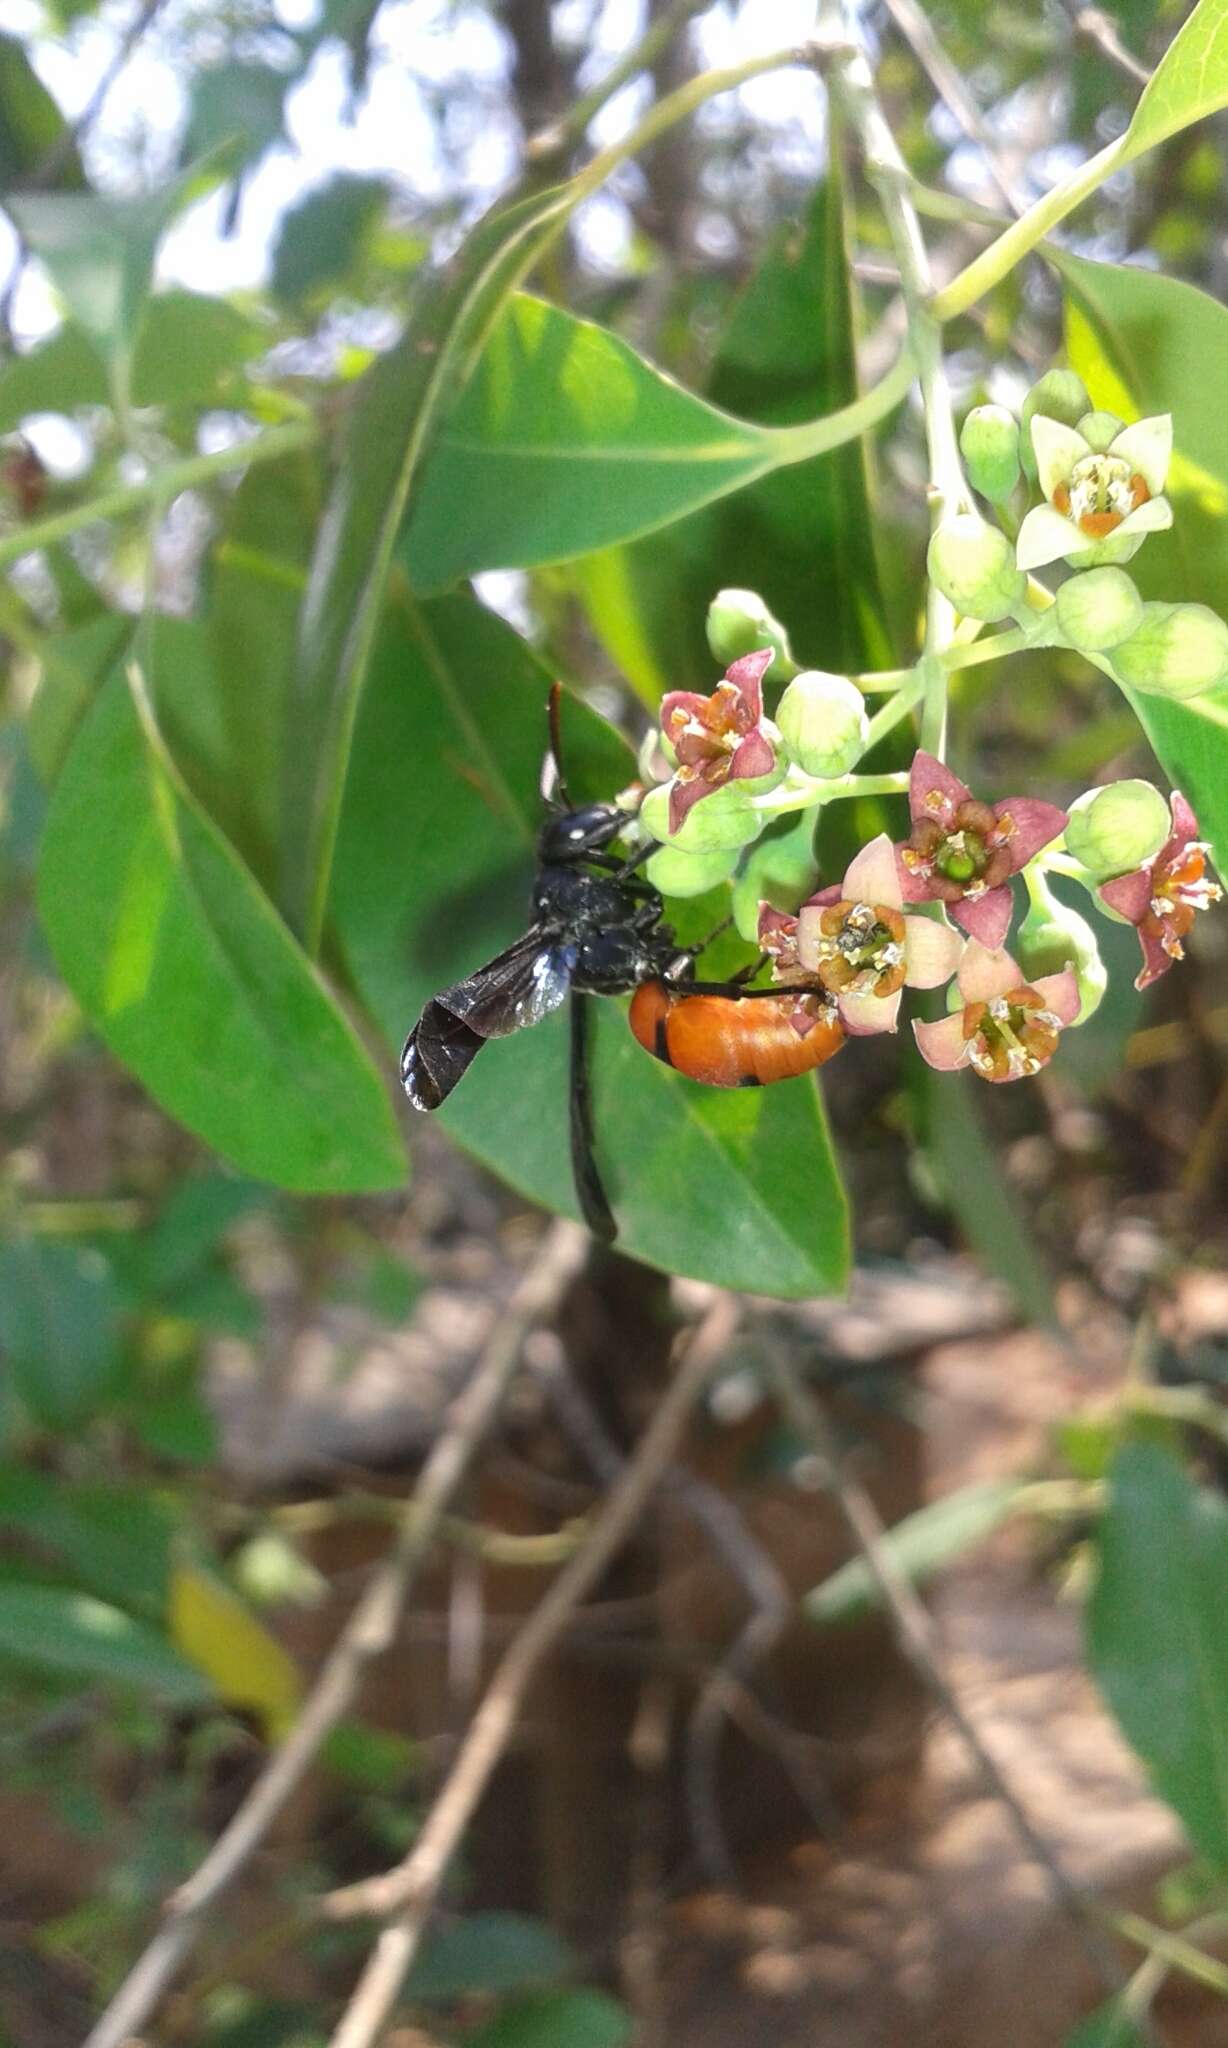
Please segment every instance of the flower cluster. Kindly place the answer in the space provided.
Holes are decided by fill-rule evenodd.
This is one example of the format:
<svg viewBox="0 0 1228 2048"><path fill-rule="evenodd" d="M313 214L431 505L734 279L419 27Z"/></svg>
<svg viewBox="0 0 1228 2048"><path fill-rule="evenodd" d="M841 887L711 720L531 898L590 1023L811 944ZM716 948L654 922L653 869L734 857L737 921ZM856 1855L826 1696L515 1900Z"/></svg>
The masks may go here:
<svg viewBox="0 0 1228 2048"><path fill-rule="evenodd" d="M1086 1022L1107 986L1093 927L1049 887L1054 874L1083 887L1104 916L1135 925L1144 957L1136 985L1143 989L1180 960L1197 912L1220 898L1190 803L1132 778L1087 791L1066 808L1036 796L980 796L927 747L916 750L908 774L856 775L867 749L932 688L937 657L881 677L856 679L798 667L785 630L754 591L721 591L708 614L709 646L729 667L710 695L677 690L664 697L658 746L672 772L643 799L641 829L660 843L647 861L647 877L668 895L697 895L731 881L734 920L777 986L822 1009L848 1038L897 1031L905 992L947 989L947 1016L912 1024L922 1057L937 1070L964 1068L999 1085L1034 1075L1052 1059L1064 1031ZM1013 616L1019 628L999 635L1001 653L1063 645L1080 651L1125 689L1187 699L1228 680L1228 626L1202 605L1146 602L1121 565L1174 516L1164 490L1173 451L1167 416L1127 424L1093 408L1074 373L1054 370L1025 399L1019 422L1000 405L975 408L959 441L971 483L1002 521L986 520L968 497L931 537L929 575L964 621L948 665L989 656L975 637L982 626ZM908 797L909 830L897 843L882 831L854 855L840 880L816 887L815 824L824 804L860 794ZM1063 561L1074 571L1051 593L1030 572ZM871 721L859 682L899 696ZM1016 876L1025 886L1028 910L1011 940ZM764 838L765 827L792 812L796 822ZM1029 508L1019 501L1030 482L1044 501ZM764 682L779 690L769 718Z"/></svg>

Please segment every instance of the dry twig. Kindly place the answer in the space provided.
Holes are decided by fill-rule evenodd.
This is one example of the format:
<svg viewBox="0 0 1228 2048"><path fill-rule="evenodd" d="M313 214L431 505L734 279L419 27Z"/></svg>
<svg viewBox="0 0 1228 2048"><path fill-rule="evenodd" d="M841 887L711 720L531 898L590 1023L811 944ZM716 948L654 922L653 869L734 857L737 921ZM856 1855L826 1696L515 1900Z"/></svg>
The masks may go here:
<svg viewBox="0 0 1228 2048"><path fill-rule="evenodd" d="M451 1861L513 1733L525 1696L545 1657L556 1646L576 1608L633 1531L644 1506L665 1475L685 1424L732 1332L738 1309L730 1298L721 1296L686 1339L673 1381L620 1476L595 1516L583 1548L569 1561L501 1659L461 1745L454 1766L426 1818L408 1857L388 1872L329 1895L322 1908L331 1917L388 1916L348 2006L332 2036L329 2048L371 2048L379 2037L419 1945L423 1930Z"/></svg>
<svg viewBox="0 0 1228 2048"><path fill-rule="evenodd" d="M586 1255L588 1235L568 1221L554 1225L497 1323L486 1349L453 1405L447 1426L435 1443L405 1508L396 1544L371 1581L321 1669L295 1725L195 1873L167 1902L163 1923L89 2035L84 2048L120 2048L142 2029L195 1943L208 1912L254 1854L280 1810L351 1703L367 1666L391 1644L416 1571L433 1545L438 1527L479 1449L498 1419L530 1329L552 1313Z"/></svg>
<svg viewBox="0 0 1228 2048"><path fill-rule="evenodd" d="M993 181L1016 216L1025 211L1030 201L1003 160L1000 149L960 71L945 51L923 9L913 0L885 0L890 15L934 87L970 141L981 150Z"/></svg>

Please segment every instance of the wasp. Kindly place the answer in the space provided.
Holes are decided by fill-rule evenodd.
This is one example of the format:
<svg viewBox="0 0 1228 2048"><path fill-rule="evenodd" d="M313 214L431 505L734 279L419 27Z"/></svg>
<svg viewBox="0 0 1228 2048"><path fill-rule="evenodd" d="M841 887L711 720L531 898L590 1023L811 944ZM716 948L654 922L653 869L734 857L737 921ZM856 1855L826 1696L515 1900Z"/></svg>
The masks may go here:
<svg viewBox="0 0 1228 2048"><path fill-rule="evenodd" d="M609 850L628 827L627 812L612 802L573 806L561 763L561 686L554 684L549 699L548 816L538 835L531 922L522 937L464 979L428 1000L403 1049L399 1074L410 1101L419 1111L434 1111L447 1099L485 1043L536 1024L570 998L570 1147L578 1205L596 1237L613 1243L618 1229L596 1162L588 1058L590 996L633 994L628 1022L643 1049L692 1080L718 1087L758 1086L810 1072L830 1059L845 1040L832 998L820 987L748 988L741 979L715 983L695 979L695 964L704 947L681 948L665 919L663 897L636 870L653 850L651 844L622 859Z"/></svg>

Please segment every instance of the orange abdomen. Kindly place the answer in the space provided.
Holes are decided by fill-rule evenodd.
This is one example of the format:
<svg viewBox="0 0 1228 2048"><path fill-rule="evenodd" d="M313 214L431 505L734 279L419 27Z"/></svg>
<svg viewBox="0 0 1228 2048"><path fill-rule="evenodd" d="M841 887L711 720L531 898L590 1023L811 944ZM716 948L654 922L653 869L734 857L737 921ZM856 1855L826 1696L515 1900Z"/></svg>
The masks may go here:
<svg viewBox="0 0 1228 2048"><path fill-rule="evenodd" d="M777 997L743 999L674 991L658 980L641 985L632 996L629 1017L632 1033L646 1051L695 1081L718 1087L752 1087L799 1076L822 1065L839 1050L846 1036L835 1008L818 997L783 992Z"/></svg>

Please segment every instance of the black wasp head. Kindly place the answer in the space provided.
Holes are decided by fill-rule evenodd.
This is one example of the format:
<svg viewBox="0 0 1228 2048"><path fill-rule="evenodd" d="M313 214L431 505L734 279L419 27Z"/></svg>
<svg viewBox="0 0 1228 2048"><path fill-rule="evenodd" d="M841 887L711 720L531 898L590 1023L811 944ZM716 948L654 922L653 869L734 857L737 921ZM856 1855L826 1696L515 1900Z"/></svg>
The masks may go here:
<svg viewBox="0 0 1228 2048"><path fill-rule="evenodd" d="M538 849L542 862L555 863L582 861L587 854L604 849L627 826L626 814L610 803L596 803L580 809L559 813L547 819L539 834Z"/></svg>

